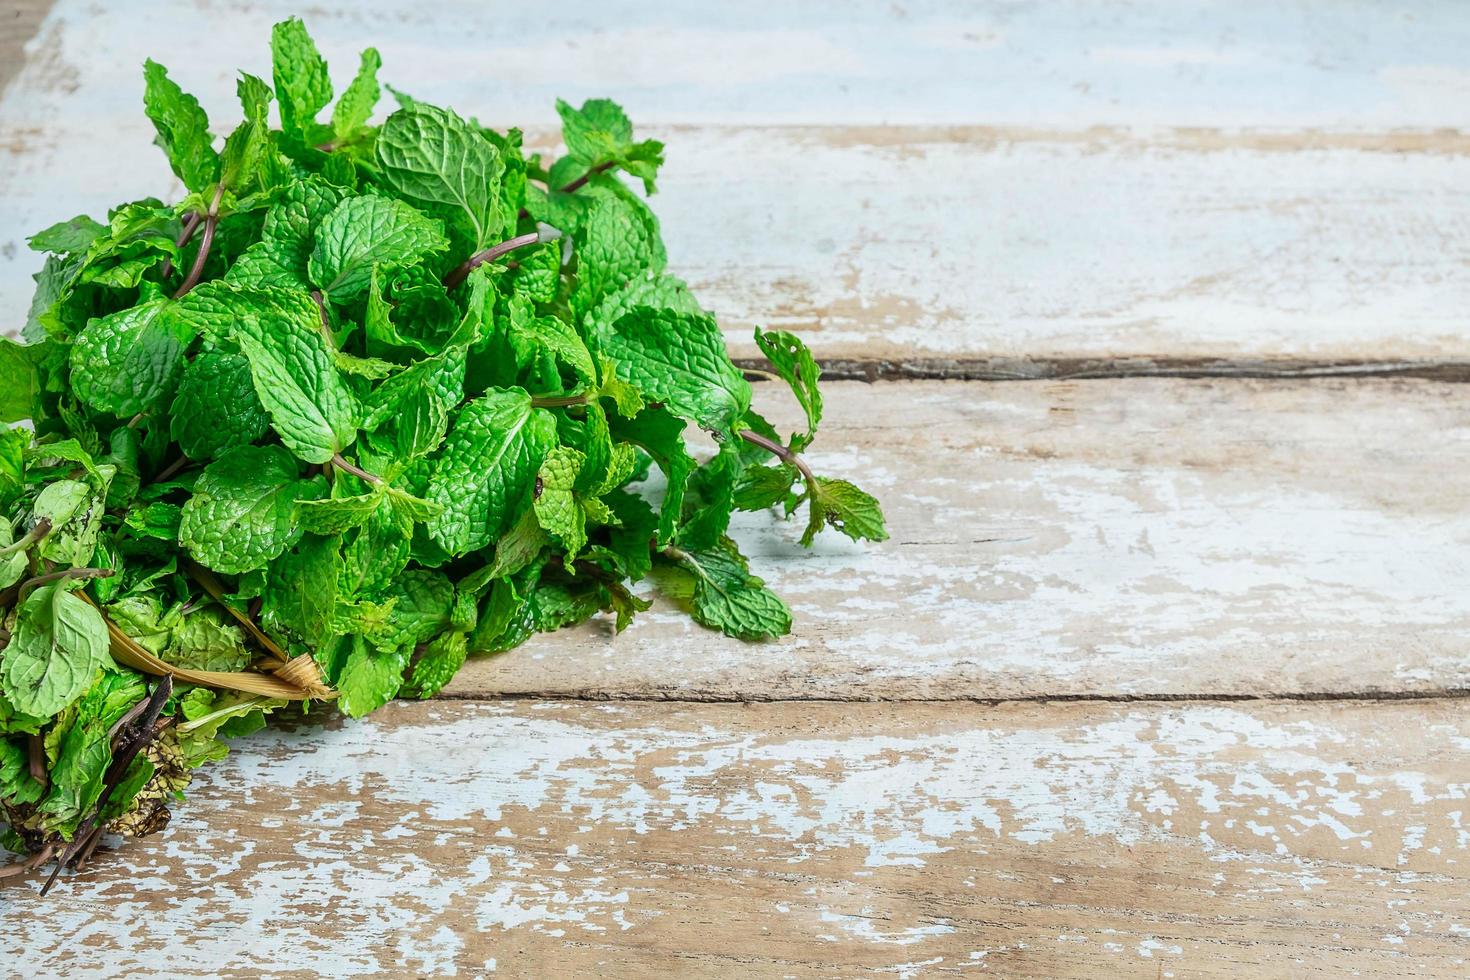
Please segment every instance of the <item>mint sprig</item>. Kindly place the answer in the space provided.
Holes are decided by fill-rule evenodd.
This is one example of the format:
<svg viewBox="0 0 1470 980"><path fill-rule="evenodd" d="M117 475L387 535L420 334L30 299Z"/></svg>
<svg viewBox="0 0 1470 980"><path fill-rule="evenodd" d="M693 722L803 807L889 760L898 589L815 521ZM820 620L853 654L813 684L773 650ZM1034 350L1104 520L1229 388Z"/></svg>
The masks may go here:
<svg viewBox="0 0 1470 980"><path fill-rule="evenodd" d="M0 468L0 805L6 846L61 865L87 856L103 831L139 835L158 829L193 770L291 704L324 700L357 717L398 696L431 697L470 656L507 650L534 634L607 614L621 631L649 604L644 579L666 590L696 621L744 640L777 637L791 630L792 612L752 571L728 532L734 510L806 511L802 544L830 526L857 540L886 537L878 502L848 482L820 475L806 457L823 416L818 363L796 336L756 331L756 342L802 411L803 427L783 437L753 408L761 387L731 361L715 319L669 271L658 221L648 204L664 154L658 140L637 140L625 112L609 100L557 104L567 152L553 161L523 154L520 137L399 94L400 107L374 127L381 57L369 48L334 106L329 68L299 20L277 24L271 38L273 84L242 74L237 87L244 122L220 139L201 105L153 60L144 66L144 109L185 196L173 205L150 199L58 223L29 239L46 256L21 342L0 341L0 423ZM715 438L717 452L694 449L699 429Z"/></svg>

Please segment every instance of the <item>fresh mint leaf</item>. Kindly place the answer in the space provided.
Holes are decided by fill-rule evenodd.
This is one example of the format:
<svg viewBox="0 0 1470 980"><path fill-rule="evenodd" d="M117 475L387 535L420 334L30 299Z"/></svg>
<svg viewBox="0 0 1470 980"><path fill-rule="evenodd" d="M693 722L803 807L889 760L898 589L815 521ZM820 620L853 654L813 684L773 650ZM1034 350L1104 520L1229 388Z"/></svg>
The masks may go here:
<svg viewBox="0 0 1470 980"><path fill-rule="evenodd" d="M696 621L737 638L751 640L775 638L791 632L791 612L783 601L766 587L762 580L749 574L747 561L732 541L726 538L706 550L689 552L675 551L672 556L695 576L692 613Z"/></svg>
<svg viewBox="0 0 1470 980"><path fill-rule="evenodd" d="M347 198L324 218L316 233L316 241L309 265L310 280L339 303L351 300L367 289L375 267L398 268L414 264L429 254L442 251L449 246L438 224L403 202L375 196Z"/></svg>
<svg viewBox="0 0 1470 980"><path fill-rule="evenodd" d="M162 397L174 391L184 367L185 351L194 338L194 329L186 319L176 315L173 301L158 298L90 322L78 337L70 355L72 384L79 397L94 409L125 417L151 409Z"/></svg>
<svg viewBox="0 0 1470 980"><path fill-rule="evenodd" d="M391 114L377 135L377 156L383 179L396 193L409 201L431 207L436 215L445 216L472 244L473 251L483 249L497 242L514 217L506 214L500 196L500 182L504 168L499 152L478 130L452 112L420 103Z"/></svg>
<svg viewBox="0 0 1470 980"><path fill-rule="evenodd" d="M230 332L248 362L256 393L284 444L305 462L324 463L351 444L357 433L358 403L337 367L321 328L320 315L312 300L304 294L268 287L235 289L230 308L236 318Z"/></svg>
<svg viewBox="0 0 1470 980"><path fill-rule="evenodd" d="M721 334L712 319L639 306L620 317L602 349L615 362L618 376L631 383L647 397L665 404L675 414L713 432L727 433L750 405L751 387L728 357Z"/></svg>
<svg viewBox="0 0 1470 980"><path fill-rule="evenodd" d="M179 539L197 562L219 573L238 574L262 568L298 540L303 530L295 519L296 504L301 499L318 499L327 490L321 478L300 479L297 462L279 446L245 446L230 451L206 467L182 511Z"/></svg>
<svg viewBox="0 0 1470 980"><path fill-rule="evenodd" d="M443 512L427 524L432 539L451 554L462 554L482 548L496 540L513 523L514 509L528 503L538 469L555 442L555 423L549 412L533 408L530 396L520 389L492 391L464 406L456 415L429 484L425 498L443 508Z"/></svg>
<svg viewBox="0 0 1470 980"><path fill-rule="evenodd" d="M212 185L218 179L219 157L213 148L207 115L193 96L186 93L169 78L166 68L150 59L145 62L145 110L157 132L156 143L165 153L174 172L189 190L199 192Z"/></svg>
<svg viewBox="0 0 1470 980"><path fill-rule="evenodd" d="M274 85L281 112L282 128L286 135L302 142L311 142L316 136L316 117L332 99L332 88L326 64L300 18L292 18L275 25L271 40Z"/></svg>
<svg viewBox="0 0 1470 980"><path fill-rule="evenodd" d="M806 345L794 335L783 331L762 332L757 327L754 338L757 345L770 362L775 372L788 383L807 419L807 431L792 447L794 451L800 451L814 439L821 418L823 407L822 396L818 386L821 370Z"/></svg>
<svg viewBox="0 0 1470 980"><path fill-rule="evenodd" d="M270 421L255 392L248 359L239 354L216 351L199 354L185 369L170 409L172 438L190 459L203 460L214 458L231 449L258 441L269 430Z"/></svg>
<svg viewBox="0 0 1470 980"><path fill-rule="evenodd" d="M362 52L358 72L333 109L332 126L335 139L341 143L353 139L370 118L380 96L380 88L376 75L381 66L381 58L377 49L369 47Z"/></svg>
<svg viewBox="0 0 1470 980"><path fill-rule="evenodd" d="M540 526L555 537L566 550L568 562L575 559L586 543L585 517L580 503L574 495L573 489L585 458L583 454L565 446L558 446L548 454L538 473L533 508Z"/></svg>
<svg viewBox="0 0 1470 980"><path fill-rule="evenodd" d="M803 546L809 546L824 525L830 525L854 540L885 541L888 537L881 509L877 500L848 481L818 477L809 491L811 509L809 522L802 539Z"/></svg>

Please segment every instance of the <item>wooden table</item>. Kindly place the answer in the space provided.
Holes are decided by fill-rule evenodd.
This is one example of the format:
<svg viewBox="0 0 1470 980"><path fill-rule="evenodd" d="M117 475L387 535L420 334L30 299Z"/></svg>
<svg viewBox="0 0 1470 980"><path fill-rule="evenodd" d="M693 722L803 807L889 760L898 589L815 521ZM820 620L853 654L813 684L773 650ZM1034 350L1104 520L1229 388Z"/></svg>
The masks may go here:
<svg viewBox="0 0 1470 980"><path fill-rule="evenodd" d="M674 268L720 316L737 356L753 357L753 323L801 330L835 376L816 463L873 489L887 504L892 540L874 548L827 539L810 555L762 514L740 520L737 537L798 616L794 635L779 643L740 646L661 606L616 640L600 622L470 666L439 701L394 704L366 721L257 735L203 772L167 832L108 856L41 902L25 887L0 891L6 967L26 976L902 976L1464 976L1470 973L1470 503L1470 342L1470 14L1454 3L1137 2L687 5L577 1L513 6L330 1L305 11L339 77L374 43L400 88L554 144L552 99L612 95L670 151L657 202ZM36 264L22 237L53 221L142 194L178 195L141 112L139 63L150 54L225 118L237 67L268 75L267 28L298 4L55 2L0 7L0 147L0 306L17 326ZM761 384L757 400L789 412L780 392Z"/></svg>

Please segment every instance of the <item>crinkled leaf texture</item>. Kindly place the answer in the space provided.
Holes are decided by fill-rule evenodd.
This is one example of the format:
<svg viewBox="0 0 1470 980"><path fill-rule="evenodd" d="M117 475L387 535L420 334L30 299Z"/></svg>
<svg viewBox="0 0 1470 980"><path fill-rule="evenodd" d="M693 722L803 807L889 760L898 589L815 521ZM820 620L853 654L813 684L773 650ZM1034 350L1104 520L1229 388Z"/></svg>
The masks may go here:
<svg viewBox="0 0 1470 980"><path fill-rule="evenodd" d="M280 446L248 446L234 449L206 467L182 513L180 540L197 562L220 573L238 574L258 569L287 549L303 532L295 518L296 501L321 497L327 489L322 478L300 479L296 460Z"/></svg>
<svg viewBox="0 0 1470 980"><path fill-rule="evenodd" d="M491 391L464 406L456 415L427 489L426 499L444 508L428 525L429 534L450 554L463 554L492 544L510 525L516 508L529 498L539 467L555 443L555 420L549 411L533 408L529 394L520 389Z"/></svg>

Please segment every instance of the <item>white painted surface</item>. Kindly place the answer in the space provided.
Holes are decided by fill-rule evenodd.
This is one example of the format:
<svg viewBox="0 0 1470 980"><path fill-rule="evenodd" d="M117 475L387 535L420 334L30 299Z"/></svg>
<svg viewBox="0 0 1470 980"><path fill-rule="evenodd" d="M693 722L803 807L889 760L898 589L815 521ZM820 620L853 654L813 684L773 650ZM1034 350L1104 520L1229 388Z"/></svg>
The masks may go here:
<svg viewBox="0 0 1470 980"><path fill-rule="evenodd" d="M618 976L680 964L695 975L866 975L909 962L958 967L980 952L999 970L1073 977L1106 962L1129 974L1155 958L1192 975L1224 975L1244 961L1270 976L1305 955L1365 972L1442 970L1470 952L1470 940L1449 927L1470 917L1464 885L1470 835L1463 825L1466 728L1451 706L1102 706L918 708L900 716L881 706L625 706L445 704L391 706L369 721L303 734L261 733L203 776L188 807L169 830L62 884L61 900L43 904L11 889L0 915L22 970L82 977L146 971L190 978L245 968L267 974L308 969L331 975L477 975L489 960L516 977L550 969Z"/></svg>
<svg viewBox="0 0 1470 980"><path fill-rule="evenodd" d="M516 692L715 698L993 698L1079 694L1102 695L1422 691L1469 688L1470 516L1459 488L1443 476L1470 467L1470 408L1461 385L1403 381L1285 382L1130 380L1069 383L841 383L828 386L826 421L811 458L820 473L852 479L881 498L890 522L890 542L863 546L828 533L810 555L798 546L799 529L763 513L739 516L735 533L759 574L794 607L794 634L778 642L746 645L712 635L666 604L640 617L626 635L612 639L606 623L534 638L509 656L470 662L450 689L459 693ZM788 425L795 422L785 390L761 383L755 403Z"/></svg>
<svg viewBox="0 0 1470 980"><path fill-rule="evenodd" d="M546 127L555 97L617 96L647 132L668 140L670 162L658 204L675 267L722 318L742 355L753 323L801 327L826 357L1141 357L1466 358L1467 146L1460 134L1470 112L1470 21L1451 3L1357 4L1349 17L1332 3L961 5L561 5L555 12L370 2L308 12L341 83L366 43L383 48L386 80L494 123ZM93 6L60 0L31 48L32 56L0 102L0 143L11 151L0 173L0 305L12 330L26 307L37 262L22 240L48 223L145 195L178 196L141 109L141 59L154 55L226 125L234 120L233 78L237 67L268 75L268 25L297 8L284 4L158 4Z"/></svg>

